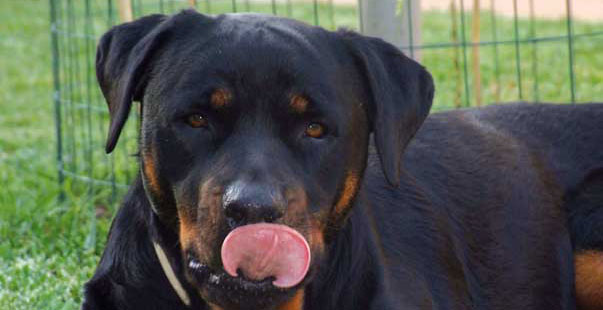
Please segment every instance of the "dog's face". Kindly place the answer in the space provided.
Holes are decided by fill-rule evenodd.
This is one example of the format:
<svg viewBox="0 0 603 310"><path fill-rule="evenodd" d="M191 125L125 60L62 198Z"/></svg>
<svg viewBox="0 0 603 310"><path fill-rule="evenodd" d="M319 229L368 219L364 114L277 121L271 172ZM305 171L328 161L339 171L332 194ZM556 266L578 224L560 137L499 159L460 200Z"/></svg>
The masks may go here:
<svg viewBox="0 0 603 310"><path fill-rule="evenodd" d="M330 32L290 20L260 15L225 15L213 18L188 11L169 17L156 15L114 28L102 38L97 54L97 75L110 109L112 121L106 150L112 151L129 111L132 99L143 101L140 139L141 170L147 195L157 215L177 231L188 278L206 301L226 309L274 308L285 303L312 278L325 258L331 237L344 222L359 189L366 163L369 136L373 131L385 174L393 184L397 179L401 151L427 115L433 93L430 76L422 68L382 41L347 32Z"/></svg>

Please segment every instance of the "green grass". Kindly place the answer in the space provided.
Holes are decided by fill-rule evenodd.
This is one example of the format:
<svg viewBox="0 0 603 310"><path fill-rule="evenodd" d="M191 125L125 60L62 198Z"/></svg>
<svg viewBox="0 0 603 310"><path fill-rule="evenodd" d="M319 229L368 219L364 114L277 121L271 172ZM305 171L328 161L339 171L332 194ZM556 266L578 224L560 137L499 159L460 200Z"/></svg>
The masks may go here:
<svg viewBox="0 0 603 310"><path fill-rule="evenodd" d="M51 107L51 95L52 83L50 65L48 11L45 1L1 1L0 9L0 74L0 309L77 309L82 281L89 276L98 258L98 250L84 254L82 247L88 232L88 213L82 210L82 201L76 197L65 204L57 204L57 192L53 115ZM100 230L106 231L106 223L102 223Z"/></svg>
<svg viewBox="0 0 603 310"><path fill-rule="evenodd" d="M567 40L559 37L567 35L566 20L534 20L534 36L538 38L559 38L554 40L540 42L536 45L529 42L520 43L519 61L521 66L523 101L569 102L571 98L569 68L569 54ZM496 45L487 45L480 48L480 62L483 103L517 101L519 97L516 63L517 59L515 47L513 43L514 35L513 20L509 18L497 17L495 21L497 28L497 40L510 42ZM594 24L574 22L573 29L574 34L600 33L591 37L578 36L574 41L575 62L574 67L576 91L576 101L584 102L603 98L603 76L601 70L603 63L603 53L598 52L603 48L603 24ZM445 48L430 48L422 51L422 62L433 74L436 84L435 110L450 109L458 100L464 107L465 97L462 77L463 71L462 65L463 53L462 47L449 47ZM452 26L450 14L440 13L428 13L424 17L423 43L429 45L434 43L451 42ZM495 41L492 32L493 26L489 12L484 12L481 17L481 41ZM469 95L471 105L475 103L474 99L471 63L472 47L467 47ZM532 37L530 33L530 21L519 19L518 26L520 40L528 40ZM467 14L466 21L466 37L468 41L471 37L470 28L471 18ZM454 66L455 52L461 65L457 71ZM498 52L498 76L496 70L495 52ZM459 42L462 34L458 33ZM498 87L500 94L496 93Z"/></svg>
<svg viewBox="0 0 603 310"><path fill-rule="evenodd" d="M52 98L52 78L47 1L0 1L0 131L0 309L77 309L81 299L81 285L92 273L101 253L115 205L111 203L112 191L109 186L97 185L90 189L85 183L68 178L65 187L67 198L64 203L58 203L57 169ZM82 175L90 174L96 178L107 178L113 164L119 183L126 183L136 170L136 160L130 154L135 152L135 122L129 123L129 139L122 139L120 149L110 158L102 153L106 117L105 108L93 83L89 116L87 103L79 108L65 104L63 108L66 169ZM540 100L569 101L567 46L563 41L538 44L537 59ZM579 101L603 100L603 36L586 38L577 38L575 42L577 95ZM462 93L456 91L458 74L453 65L454 48L424 50L422 59L434 76L437 84L435 110L450 108ZM500 100L517 100L514 45L499 45ZM431 12L424 15L423 43L449 42L451 34L449 14ZM494 73L493 46L481 48L484 102L495 100L494 85L497 80ZM535 98L532 50L528 43L522 46L521 57L525 99ZM94 72L85 72L86 43L93 48L94 41L80 38L72 41L78 63L62 62L62 74L79 66L81 84ZM566 28L565 21L549 21L537 20L536 27L538 36L564 35ZM335 16L338 25L356 27L356 11L352 8L338 6ZM106 1L93 1L95 18L94 37L98 36L108 24L107 16L101 10ZM64 74L64 95L76 101L87 102L87 91L75 88L75 82L68 84ZM513 23L509 18L497 18L500 40L512 39ZM308 4L295 8L293 16L313 23L312 6ZM603 31L603 24L575 23L575 33ZM489 40L491 27L488 13L484 13L482 39ZM323 6L319 20L322 26L332 28L328 11ZM159 5L147 4L134 10L139 14L159 11ZM215 1L214 12L231 10L230 1ZM80 18L70 31L82 34L85 29ZM254 5L253 10L269 13L273 10L266 5ZM528 36L527 20L520 22L521 37ZM83 1L74 1L78 12L83 14ZM87 116L93 117L92 127L87 129ZM278 6L278 13L286 14L286 6ZM172 10L168 1L163 9ZM66 52L67 45L61 45L62 51ZM117 194L123 194L123 189L119 188Z"/></svg>

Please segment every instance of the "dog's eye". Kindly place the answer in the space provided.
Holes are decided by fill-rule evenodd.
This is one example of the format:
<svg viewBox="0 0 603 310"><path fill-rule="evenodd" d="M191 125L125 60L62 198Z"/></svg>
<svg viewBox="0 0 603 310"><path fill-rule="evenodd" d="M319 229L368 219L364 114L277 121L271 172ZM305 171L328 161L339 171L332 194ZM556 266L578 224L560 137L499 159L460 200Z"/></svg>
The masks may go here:
<svg viewBox="0 0 603 310"><path fill-rule="evenodd" d="M200 114L193 114L189 116L188 115L187 121L190 126L194 128L204 128L208 126L208 121L206 117L204 115Z"/></svg>
<svg viewBox="0 0 603 310"><path fill-rule="evenodd" d="M324 125L319 123L313 122L315 123L310 123L307 127L305 131L305 134L310 137L318 139L323 137L326 131L326 129Z"/></svg>

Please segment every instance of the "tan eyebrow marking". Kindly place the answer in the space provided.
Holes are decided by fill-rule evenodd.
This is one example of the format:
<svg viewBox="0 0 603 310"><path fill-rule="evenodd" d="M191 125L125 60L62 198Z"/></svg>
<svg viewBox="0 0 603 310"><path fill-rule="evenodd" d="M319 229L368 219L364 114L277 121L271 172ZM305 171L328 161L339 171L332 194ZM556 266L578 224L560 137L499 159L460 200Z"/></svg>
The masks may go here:
<svg viewBox="0 0 603 310"><path fill-rule="evenodd" d="M293 95L290 102L290 106L294 112L298 113L302 113L306 112L307 108L308 108L309 102L306 98L300 95Z"/></svg>
<svg viewBox="0 0 603 310"><path fill-rule="evenodd" d="M231 92L226 89L222 88L217 88L211 95L210 102L213 107L217 109L222 108L229 104L232 98L232 96Z"/></svg>

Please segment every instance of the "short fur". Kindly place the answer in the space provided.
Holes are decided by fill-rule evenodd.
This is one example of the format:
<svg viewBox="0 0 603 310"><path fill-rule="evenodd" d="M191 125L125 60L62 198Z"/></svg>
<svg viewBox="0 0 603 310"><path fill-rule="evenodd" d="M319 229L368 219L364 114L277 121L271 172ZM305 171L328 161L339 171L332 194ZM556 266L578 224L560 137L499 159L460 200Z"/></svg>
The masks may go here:
<svg viewBox="0 0 603 310"><path fill-rule="evenodd" d="M172 16L154 15L112 28L98 43L97 76L112 118L106 148L113 151L134 99L143 102L140 138L141 168L112 225L103 256L92 279L85 286L84 310L113 309L288 309L292 310L363 309L577 309L576 295L582 308L601 307L603 283L594 277L603 274L597 262L603 252L603 104L558 105L544 104L508 104L428 115L435 90L429 72L388 43L347 31L331 32L283 18L249 14L205 16L189 10ZM265 282L224 275L219 247L230 230L254 222L271 222L292 226L307 238L313 252L310 272L302 283L290 289L276 289ZM152 245L160 244L192 304L185 306L167 280ZM324 137L304 136L304 126L317 122L325 126ZM187 126L189 115L202 115L209 122L205 128ZM291 105L291 98L303 98L303 108ZM582 276L575 282L574 263ZM574 253L589 253L575 262Z"/></svg>

